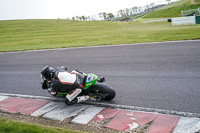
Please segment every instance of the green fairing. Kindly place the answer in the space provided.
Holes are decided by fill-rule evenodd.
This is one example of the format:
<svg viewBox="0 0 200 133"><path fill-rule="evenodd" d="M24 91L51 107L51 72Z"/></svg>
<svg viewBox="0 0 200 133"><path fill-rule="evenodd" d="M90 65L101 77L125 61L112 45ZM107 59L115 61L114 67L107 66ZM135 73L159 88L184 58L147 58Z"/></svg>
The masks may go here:
<svg viewBox="0 0 200 133"><path fill-rule="evenodd" d="M94 85L98 78L98 76L94 74L90 73L91 74L87 74L87 77L85 83L84 90L85 90L91 86Z"/></svg>

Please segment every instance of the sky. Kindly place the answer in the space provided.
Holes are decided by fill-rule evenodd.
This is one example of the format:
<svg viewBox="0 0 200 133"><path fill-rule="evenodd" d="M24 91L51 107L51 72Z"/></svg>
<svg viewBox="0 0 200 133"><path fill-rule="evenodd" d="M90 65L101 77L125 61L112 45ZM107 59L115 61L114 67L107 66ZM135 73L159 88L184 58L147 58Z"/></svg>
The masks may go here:
<svg viewBox="0 0 200 133"><path fill-rule="evenodd" d="M64 19L71 18L75 16L86 16L97 15L101 12L111 13L115 14L118 11L122 9L129 8L136 6L144 6L153 2L164 1L166 0L0 0L0 20L5 20L26 19L57 19L59 18Z"/></svg>

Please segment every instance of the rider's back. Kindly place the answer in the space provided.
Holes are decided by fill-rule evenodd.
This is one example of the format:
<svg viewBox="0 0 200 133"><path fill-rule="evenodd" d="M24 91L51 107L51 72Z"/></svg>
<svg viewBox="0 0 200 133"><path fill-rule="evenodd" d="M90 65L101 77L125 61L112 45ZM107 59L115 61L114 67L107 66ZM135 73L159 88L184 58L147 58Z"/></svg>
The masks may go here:
<svg viewBox="0 0 200 133"><path fill-rule="evenodd" d="M52 82L52 86L53 90L55 90L59 92L68 92L72 90L73 90L79 86L79 84L77 82L77 78L76 74L72 74L68 72L62 68L58 68L54 74L53 77Z"/></svg>

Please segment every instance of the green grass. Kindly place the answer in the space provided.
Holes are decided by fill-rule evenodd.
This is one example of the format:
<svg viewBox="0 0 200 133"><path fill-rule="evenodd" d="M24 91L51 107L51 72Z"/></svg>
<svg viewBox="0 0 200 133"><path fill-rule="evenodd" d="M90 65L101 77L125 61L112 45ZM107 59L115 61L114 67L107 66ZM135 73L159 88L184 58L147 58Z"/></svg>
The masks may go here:
<svg viewBox="0 0 200 133"><path fill-rule="evenodd" d="M138 22L121 22L99 21L80 21L58 20L14 20L12 21L0 21L0 52L11 51L31 50L40 49L62 48L71 47L94 46L101 45L122 44L131 43L135 43L164 41L177 40L196 39L200 39L200 25L178 26L172 28L171 23L166 22L162 22L150 23L145 24Z"/></svg>
<svg viewBox="0 0 200 133"><path fill-rule="evenodd" d="M161 10L171 8L177 8L175 7L180 6L184 5L189 4L189 2L192 0L180 0L180 1L173 3L158 10Z"/></svg>
<svg viewBox="0 0 200 133"><path fill-rule="evenodd" d="M200 7L200 0L194 0L195 4L191 4L191 0L181 0L181 1L173 3L169 5L158 10L153 11L148 14L142 17L145 18L167 18L176 17L180 17L182 16L181 12L183 9L183 11L192 9L196 9Z"/></svg>
<svg viewBox="0 0 200 133"><path fill-rule="evenodd" d="M0 119L0 133L85 133L83 132L76 131L72 130L68 130L63 128L43 127L45 126L36 125L26 124L21 122L11 121L13 120Z"/></svg>

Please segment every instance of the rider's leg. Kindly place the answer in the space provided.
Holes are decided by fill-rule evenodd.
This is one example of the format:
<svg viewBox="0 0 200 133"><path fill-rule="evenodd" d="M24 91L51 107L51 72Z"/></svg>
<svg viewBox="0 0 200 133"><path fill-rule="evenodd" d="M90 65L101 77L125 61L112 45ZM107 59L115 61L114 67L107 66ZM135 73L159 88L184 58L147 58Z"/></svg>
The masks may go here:
<svg viewBox="0 0 200 133"><path fill-rule="evenodd" d="M76 89L71 93L66 95L65 100L65 104L70 105L81 102L85 101L89 99L89 96L81 96L77 97L82 91L83 90L78 88Z"/></svg>

